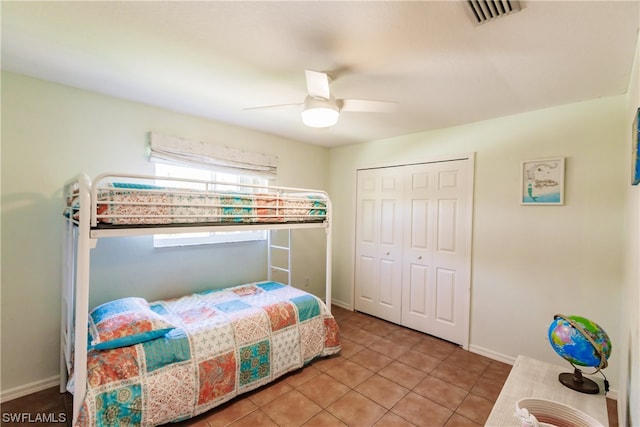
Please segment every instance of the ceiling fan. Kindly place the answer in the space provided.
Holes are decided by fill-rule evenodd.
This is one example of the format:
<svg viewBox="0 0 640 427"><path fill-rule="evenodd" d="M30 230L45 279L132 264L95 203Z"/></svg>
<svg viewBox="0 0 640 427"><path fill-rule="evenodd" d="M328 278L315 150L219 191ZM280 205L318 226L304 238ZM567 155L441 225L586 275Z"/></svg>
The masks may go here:
<svg viewBox="0 0 640 427"><path fill-rule="evenodd" d="M301 116L304 124L311 127L321 128L328 127L335 125L342 111L361 112L394 112L397 106L397 102L354 99L340 99L336 98L331 94L330 87L331 78L327 73L309 70L305 70L306 83L308 95L303 103L295 104L286 104L256 107L246 108L249 109L259 109L276 108L294 105L304 106Z"/></svg>

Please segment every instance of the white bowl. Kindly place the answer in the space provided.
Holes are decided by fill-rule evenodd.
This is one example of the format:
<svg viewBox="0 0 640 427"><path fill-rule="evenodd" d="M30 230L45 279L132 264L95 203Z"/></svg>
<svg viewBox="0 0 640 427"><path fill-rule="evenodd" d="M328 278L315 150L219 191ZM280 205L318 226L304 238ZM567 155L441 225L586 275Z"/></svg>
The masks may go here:
<svg viewBox="0 0 640 427"><path fill-rule="evenodd" d="M544 399L536 398L524 398L516 401L516 412L514 415L522 421L522 427L586 427L603 426L600 422L585 413L567 405Z"/></svg>

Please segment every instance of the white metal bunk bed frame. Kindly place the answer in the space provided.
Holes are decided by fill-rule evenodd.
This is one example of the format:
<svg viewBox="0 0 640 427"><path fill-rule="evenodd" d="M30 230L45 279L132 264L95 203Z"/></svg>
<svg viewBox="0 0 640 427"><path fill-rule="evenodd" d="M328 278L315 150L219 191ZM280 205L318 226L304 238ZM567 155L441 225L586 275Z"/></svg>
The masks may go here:
<svg viewBox="0 0 640 427"><path fill-rule="evenodd" d="M331 200L325 191L291 187L238 184L232 185L242 188L267 190L271 194L284 192L321 194L326 205L324 220L319 222L239 223L202 224L197 222L179 226L164 225L139 227L135 225L109 228L98 228L97 208L99 203L97 198L98 186L106 183L108 179L118 179L147 180L153 182L164 180L173 182L180 181L204 184L209 189L217 185L229 185L229 183L175 178L167 178L145 175L123 174L101 174L92 181L87 174L80 174L64 184L64 198L70 197L73 193L77 198L79 218L74 219L72 210L64 218L61 324L60 392L65 393L69 376L72 372L74 380L72 426L76 423L86 391L90 268L91 249L95 248L99 238L222 231L267 230L287 230L317 228L326 228L326 287L325 302L330 312L331 305ZM267 245L268 281L274 271L286 272L289 286L291 283L291 239L289 233L287 245L273 245L269 231ZM287 268L273 266L272 249L287 251Z"/></svg>

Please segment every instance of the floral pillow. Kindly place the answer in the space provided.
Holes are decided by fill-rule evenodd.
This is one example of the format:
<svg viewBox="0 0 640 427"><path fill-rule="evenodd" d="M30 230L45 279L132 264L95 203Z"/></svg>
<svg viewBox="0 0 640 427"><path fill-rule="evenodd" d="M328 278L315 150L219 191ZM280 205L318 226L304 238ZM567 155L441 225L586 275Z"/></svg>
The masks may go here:
<svg viewBox="0 0 640 427"><path fill-rule="evenodd" d="M100 350L112 349L132 345L159 338L176 327L151 309L148 303L145 299L137 297L129 297L112 301L101 305L93 309L89 314L89 348Z"/></svg>

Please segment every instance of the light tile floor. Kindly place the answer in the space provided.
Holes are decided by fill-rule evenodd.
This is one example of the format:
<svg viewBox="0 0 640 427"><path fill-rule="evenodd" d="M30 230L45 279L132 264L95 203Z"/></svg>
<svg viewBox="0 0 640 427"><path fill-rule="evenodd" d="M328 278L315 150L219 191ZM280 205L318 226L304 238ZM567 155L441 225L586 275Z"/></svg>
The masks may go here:
<svg viewBox="0 0 640 427"><path fill-rule="evenodd" d="M463 350L454 344L362 314L334 307L333 311L341 330L342 350L339 355L316 360L304 368L289 374L271 384L237 398L195 418L169 426L216 427L220 426L247 427L289 426L322 427L345 426L361 427L370 426L479 426L484 424L512 366ZM61 395L53 388L2 404L2 412L63 412L70 415L71 403L70 394ZM608 399L611 426L616 426L615 401Z"/></svg>

